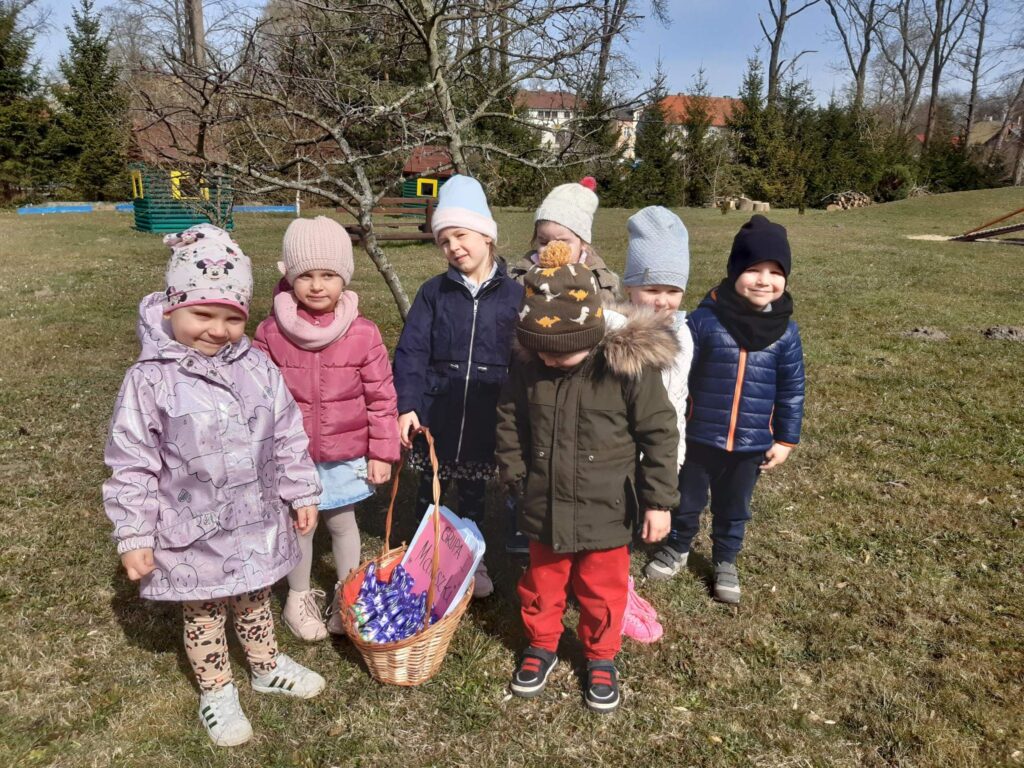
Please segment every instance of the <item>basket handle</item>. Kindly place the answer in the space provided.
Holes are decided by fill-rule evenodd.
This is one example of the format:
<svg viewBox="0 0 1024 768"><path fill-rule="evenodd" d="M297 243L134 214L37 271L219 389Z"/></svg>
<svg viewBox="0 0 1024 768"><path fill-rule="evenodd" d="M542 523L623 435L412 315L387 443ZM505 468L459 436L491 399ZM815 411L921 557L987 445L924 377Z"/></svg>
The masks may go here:
<svg viewBox="0 0 1024 768"><path fill-rule="evenodd" d="M440 536L440 499L441 493L439 475L439 462L437 457L433 438L428 427L422 426L413 431L410 437L421 434L426 438L433 475L432 490L434 505L433 517L434 541L430 583L428 589L424 621L424 632L429 626L429 619L433 608L435 596L435 585L439 568ZM389 550L394 508L398 491L399 480L405 461L405 453L403 452L393 476L390 501L386 517L385 534L382 549L382 558Z"/></svg>

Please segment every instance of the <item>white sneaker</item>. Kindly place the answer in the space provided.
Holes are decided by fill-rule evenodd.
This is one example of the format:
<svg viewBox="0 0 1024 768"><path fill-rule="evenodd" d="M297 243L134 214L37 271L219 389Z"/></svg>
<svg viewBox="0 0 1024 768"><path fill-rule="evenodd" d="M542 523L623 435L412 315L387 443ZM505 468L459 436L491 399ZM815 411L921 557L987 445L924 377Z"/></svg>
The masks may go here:
<svg viewBox="0 0 1024 768"><path fill-rule="evenodd" d="M494 590L494 585L487 571L484 561L481 559L474 575L473 598L484 598L490 596Z"/></svg>
<svg viewBox="0 0 1024 768"><path fill-rule="evenodd" d="M314 697L324 689L326 682L322 676L296 662L284 653L279 653L276 659L276 668L262 676L252 675L252 688L256 691L263 693L273 693L297 698L308 699Z"/></svg>
<svg viewBox="0 0 1024 768"><path fill-rule="evenodd" d="M326 631L333 635L345 635L345 631L341 615L341 608L339 602L339 597L342 587L341 583L336 583L331 602L326 609Z"/></svg>
<svg viewBox="0 0 1024 768"><path fill-rule="evenodd" d="M320 610L317 600L322 599L325 595L324 591L311 589L304 591L297 591L289 590L285 605L282 614L282 619L293 635L302 640L310 642L324 640L328 635L328 631L320 617Z"/></svg>
<svg viewBox="0 0 1024 768"><path fill-rule="evenodd" d="M218 746L236 746L247 742L253 735L251 724L241 709L238 698L238 691L233 683L229 683L216 691L205 692L201 694L199 706L199 717L211 740Z"/></svg>

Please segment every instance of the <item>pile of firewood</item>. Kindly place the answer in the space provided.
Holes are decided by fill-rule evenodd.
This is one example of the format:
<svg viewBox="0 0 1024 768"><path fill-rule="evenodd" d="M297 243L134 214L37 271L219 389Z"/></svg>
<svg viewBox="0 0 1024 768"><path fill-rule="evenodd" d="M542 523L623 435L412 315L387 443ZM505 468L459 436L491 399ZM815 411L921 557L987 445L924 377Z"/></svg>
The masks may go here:
<svg viewBox="0 0 1024 768"><path fill-rule="evenodd" d="M849 191L834 193L822 199L822 202L827 202L826 209L828 211L846 210L864 207L874 203L869 195L860 192L851 190Z"/></svg>
<svg viewBox="0 0 1024 768"><path fill-rule="evenodd" d="M714 199L714 206L723 211L736 210L746 212L766 212L770 211L770 204L766 202L755 201L744 196L727 196Z"/></svg>

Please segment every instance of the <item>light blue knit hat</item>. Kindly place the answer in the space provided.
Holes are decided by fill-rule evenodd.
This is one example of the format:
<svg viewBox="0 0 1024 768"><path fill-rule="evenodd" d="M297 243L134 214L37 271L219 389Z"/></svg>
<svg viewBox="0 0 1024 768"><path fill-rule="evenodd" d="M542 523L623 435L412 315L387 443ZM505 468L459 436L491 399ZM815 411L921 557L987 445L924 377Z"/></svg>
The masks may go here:
<svg viewBox="0 0 1024 768"><path fill-rule="evenodd" d="M441 230L451 227L463 227L480 233L497 242L497 225L491 214L483 188L476 179L458 174L449 178L440 188L438 195L438 202L432 217L432 231L436 240Z"/></svg>
<svg viewBox="0 0 1024 768"><path fill-rule="evenodd" d="M680 218L666 208L659 206L648 206L630 217L627 224L629 239L623 282L624 286L669 285L686 291L689 269L688 232Z"/></svg>

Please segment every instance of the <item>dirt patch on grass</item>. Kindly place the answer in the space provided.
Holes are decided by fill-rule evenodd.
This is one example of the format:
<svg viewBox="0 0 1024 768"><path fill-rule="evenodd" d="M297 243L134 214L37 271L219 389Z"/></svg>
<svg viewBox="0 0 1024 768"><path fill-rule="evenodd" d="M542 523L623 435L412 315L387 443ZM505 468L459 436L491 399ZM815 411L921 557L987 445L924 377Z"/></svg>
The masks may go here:
<svg viewBox="0 0 1024 768"><path fill-rule="evenodd" d="M1020 327L1006 326L993 326L983 330L982 335L989 339L1017 341L1024 341L1024 328Z"/></svg>
<svg viewBox="0 0 1024 768"><path fill-rule="evenodd" d="M931 341L944 341L949 339L949 336L944 332L936 328L925 326L920 326L904 332L903 336L909 338L913 338Z"/></svg>

